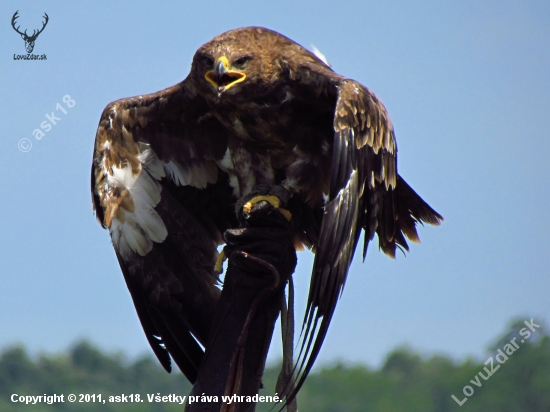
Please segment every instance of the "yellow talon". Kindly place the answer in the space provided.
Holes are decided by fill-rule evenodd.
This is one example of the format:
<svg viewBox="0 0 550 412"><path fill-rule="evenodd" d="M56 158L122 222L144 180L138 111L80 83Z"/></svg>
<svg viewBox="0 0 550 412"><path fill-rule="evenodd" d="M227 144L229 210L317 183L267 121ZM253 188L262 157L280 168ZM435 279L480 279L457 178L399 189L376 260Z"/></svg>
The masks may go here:
<svg viewBox="0 0 550 412"><path fill-rule="evenodd" d="M225 254L223 248L222 251L218 254L214 268L214 272L215 274L219 274L223 273L223 264L226 259L227 261L227 258Z"/></svg>
<svg viewBox="0 0 550 412"><path fill-rule="evenodd" d="M254 205L259 202L264 200L268 202L274 206L275 208L279 208L280 206L280 199L276 196L269 196L261 195L253 198L249 201L243 206L243 209L245 213L250 214L251 211Z"/></svg>
<svg viewBox="0 0 550 412"><path fill-rule="evenodd" d="M255 204L261 201L266 201L279 210L289 222L292 217L291 213L286 209L280 207L280 199L276 196L271 195L269 196L261 195L253 198L249 201L243 206L243 211L249 215L252 209Z"/></svg>

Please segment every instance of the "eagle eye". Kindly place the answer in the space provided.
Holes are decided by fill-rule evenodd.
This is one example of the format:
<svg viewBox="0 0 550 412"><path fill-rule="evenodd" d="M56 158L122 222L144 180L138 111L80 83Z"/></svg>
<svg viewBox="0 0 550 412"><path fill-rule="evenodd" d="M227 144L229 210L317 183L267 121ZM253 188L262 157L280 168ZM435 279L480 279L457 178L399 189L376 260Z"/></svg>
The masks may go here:
<svg viewBox="0 0 550 412"><path fill-rule="evenodd" d="M241 57L240 57L233 62L233 66L241 69L244 68L244 67L248 61L252 60L252 56L246 55Z"/></svg>
<svg viewBox="0 0 550 412"><path fill-rule="evenodd" d="M206 54L202 54L204 55L201 55L201 60L204 65L208 67L213 67L214 63L214 58L211 56Z"/></svg>

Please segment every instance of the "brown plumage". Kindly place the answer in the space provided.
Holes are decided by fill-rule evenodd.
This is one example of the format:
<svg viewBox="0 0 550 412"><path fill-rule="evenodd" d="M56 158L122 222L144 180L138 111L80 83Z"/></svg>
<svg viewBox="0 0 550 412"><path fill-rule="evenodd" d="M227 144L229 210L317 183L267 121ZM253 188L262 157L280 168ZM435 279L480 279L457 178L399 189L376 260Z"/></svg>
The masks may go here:
<svg viewBox="0 0 550 412"><path fill-rule="evenodd" d="M367 87L335 73L313 54L283 35L263 28L249 27L226 32L200 47L194 56L190 74L181 83L153 94L119 100L108 105L102 113L96 138L92 171L92 193L98 220L109 230L115 250L147 338L164 367L169 369L168 351L191 382L195 379L202 351L192 336L205 345L219 292L213 268L223 231L237 225L234 206L238 198L250 193L255 184L282 185L292 194L289 208L297 242L313 248L316 252L304 324L302 345L296 369L299 389L318 355L346 277L362 229L366 232L363 254L376 232L381 250L393 257L397 247L409 250L405 237L417 242L416 222L439 224L443 218L424 202L397 173L397 149L393 127L385 107Z"/></svg>

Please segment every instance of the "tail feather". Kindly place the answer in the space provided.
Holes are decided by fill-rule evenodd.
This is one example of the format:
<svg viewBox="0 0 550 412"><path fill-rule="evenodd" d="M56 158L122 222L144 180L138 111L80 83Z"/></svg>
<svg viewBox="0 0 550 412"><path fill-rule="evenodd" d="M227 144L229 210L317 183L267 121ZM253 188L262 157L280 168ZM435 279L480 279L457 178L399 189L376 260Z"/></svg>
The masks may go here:
<svg viewBox="0 0 550 412"><path fill-rule="evenodd" d="M408 246L405 237L414 243L419 243L420 241L416 228L417 223L426 223L437 226L445 219L431 207L412 189L402 177L398 175L395 191L395 199L396 209L394 231L393 238L389 239L384 230L383 225L379 225L377 231L380 247L384 253L391 257L395 257L395 250L397 246L408 251ZM386 203L383 207L386 208ZM393 205L388 205L394 207Z"/></svg>

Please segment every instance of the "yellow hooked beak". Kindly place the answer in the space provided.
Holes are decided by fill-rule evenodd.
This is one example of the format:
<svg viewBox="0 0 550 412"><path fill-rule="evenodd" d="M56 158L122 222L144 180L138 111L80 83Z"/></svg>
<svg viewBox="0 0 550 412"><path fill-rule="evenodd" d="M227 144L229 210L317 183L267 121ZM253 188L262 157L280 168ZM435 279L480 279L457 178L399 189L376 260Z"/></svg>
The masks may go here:
<svg viewBox="0 0 550 412"><path fill-rule="evenodd" d="M234 86L235 85L245 80L246 76L245 72L236 71L228 69L229 63L228 59L224 56L217 59L214 65L214 69L207 72L205 75L206 80L218 91L218 95Z"/></svg>

